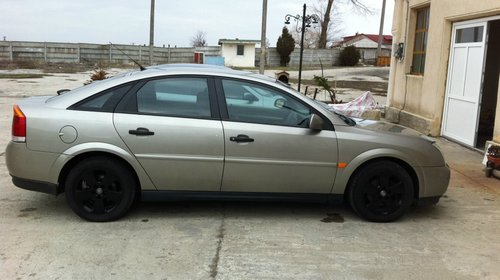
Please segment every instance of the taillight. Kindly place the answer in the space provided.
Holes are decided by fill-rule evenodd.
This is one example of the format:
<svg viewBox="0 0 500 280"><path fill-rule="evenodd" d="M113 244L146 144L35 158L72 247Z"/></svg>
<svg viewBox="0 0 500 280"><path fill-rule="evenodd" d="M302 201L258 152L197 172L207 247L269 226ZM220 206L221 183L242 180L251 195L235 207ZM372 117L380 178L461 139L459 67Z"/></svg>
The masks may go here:
<svg viewBox="0 0 500 280"><path fill-rule="evenodd" d="M14 105L13 109L14 115L13 113L12 130L12 141L17 142L25 142L26 140L26 117L19 107L18 105Z"/></svg>

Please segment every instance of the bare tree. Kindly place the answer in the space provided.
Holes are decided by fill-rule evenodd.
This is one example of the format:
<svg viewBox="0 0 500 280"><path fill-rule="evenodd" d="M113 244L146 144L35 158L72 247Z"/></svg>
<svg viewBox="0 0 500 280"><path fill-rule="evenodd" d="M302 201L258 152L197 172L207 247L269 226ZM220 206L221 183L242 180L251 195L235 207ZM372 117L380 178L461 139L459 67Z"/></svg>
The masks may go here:
<svg viewBox="0 0 500 280"><path fill-rule="evenodd" d="M318 44L319 37L320 31L318 27L309 27L311 28L307 28L306 32L304 34L304 49L312 49L317 48ZM301 32L297 31L298 30L293 30L291 33L295 41L295 46L296 48L300 48L301 36Z"/></svg>
<svg viewBox="0 0 500 280"><path fill-rule="evenodd" d="M326 48L328 43L336 39L334 34L338 34L340 30L339 26L341 23L340 19L340 15L337 11L334 6L337 5L346 5L351 7L355 12L366 15L374 13L369 7L364 4L362 0L317 0L317 5L314 6L315 13L319 14L320 19L320 23L321 29L318 38L317 48ZM337 30L333 29L337 28Z"/></svg>
<svg viewBox="0 0 500 280"><path fill-rule="evenodd" d="M340 37L342 30L342 21L339 13L336 9L332 9L329 14L328 25L324 20L325 11L327 10L326 1L322 0L318 0L316 5L312 6L312 12L318 15L319 19L319 25L313 25L306 29L304 36L304 49L313 48L321 48L321 38L323 27L323 25L326 25L326 40L323 48L326 48L329 43L341 38ZM300 47L300 41L301 33L295 30L291 32L296 42L296 47Z"/></svg>
<svg viewBox="0 0 500 280"><path fill-rule="evenodd" d="M191 36L191 45L194 47L202 47L207 46L206 37L206 32L202 31L203 30L198 30L192 38Z"/></svg>

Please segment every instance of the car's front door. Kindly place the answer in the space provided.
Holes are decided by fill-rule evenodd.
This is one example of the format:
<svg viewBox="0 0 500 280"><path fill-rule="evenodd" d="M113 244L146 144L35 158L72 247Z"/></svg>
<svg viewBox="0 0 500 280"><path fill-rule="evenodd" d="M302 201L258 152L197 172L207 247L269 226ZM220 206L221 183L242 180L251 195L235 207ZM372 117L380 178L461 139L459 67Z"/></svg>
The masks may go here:
<svg viewBox="0 0 500 280"><path fill-rule="evenodd" d="M139 85L137 91L127 96L119 105L114 115L114 123L116 129L123 140L144 168L158 189L163 190L204 191L220 191L223 166L224 144L222 125L219 118L215 98L209 97L214 93L212 80L202 77L170 77L150 80Z"/></svg>
<svg viewBox="0 0 500 280"><path fill-rule="evenodd" d="M225 159L224 172L221 191L250 192L309 193L329 193L332 187L337 169L337 142L335 133L332 126L326 125L324 130L314 131L308 128L308 120L314 110L285 92L257 83L228 79L218 81L219 100L223 122L225 142ZM254 94L255 98L246 98L252 91L260 94ZM243 103L241 99L249 99Z"/></svg>

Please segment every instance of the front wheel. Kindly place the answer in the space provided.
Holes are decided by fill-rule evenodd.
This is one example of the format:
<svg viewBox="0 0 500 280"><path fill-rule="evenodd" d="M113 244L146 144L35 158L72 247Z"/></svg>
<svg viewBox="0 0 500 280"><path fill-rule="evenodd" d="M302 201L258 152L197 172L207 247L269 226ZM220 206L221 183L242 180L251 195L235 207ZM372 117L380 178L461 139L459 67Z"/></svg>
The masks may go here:
<svg viewBox="0 0 500 280"><path fill-rule="evenodd" d="M364 219L375 222L391 222L401 217L410 207L413 201L414 188L412 179L408 173L403 167L396 163L391 161L376 161L365 166L355 174L350 184L348 194L351 207Z"/></svg>
<svg viewBox="0 0 500 280"><path fill-rule="evenodd" d="M120 218L127 212L134 200L135 194L135 181L128 168L121 162L112 158L102 157L92 157L84 160L77 164L69 173L65 183L65 193L68 204L77 215L89 221L100 222L112 221Z"/></svg>

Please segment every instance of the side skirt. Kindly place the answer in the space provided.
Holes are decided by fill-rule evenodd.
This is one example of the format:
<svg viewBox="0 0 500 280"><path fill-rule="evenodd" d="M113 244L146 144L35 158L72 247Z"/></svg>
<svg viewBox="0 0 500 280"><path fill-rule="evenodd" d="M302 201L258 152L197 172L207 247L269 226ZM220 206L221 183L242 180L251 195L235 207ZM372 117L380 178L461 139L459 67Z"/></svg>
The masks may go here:
<svg viewBox="0 0 500 280"><path fill-rule="evenodd" d="M260 201L277 201L306 202L329 203L341 204L345 199L342 194L328 194L306 193L271 193L237 192L223 192L191 191L141 191L141 197L142 201L149 202L172 201L201 201Z"/></svg>

